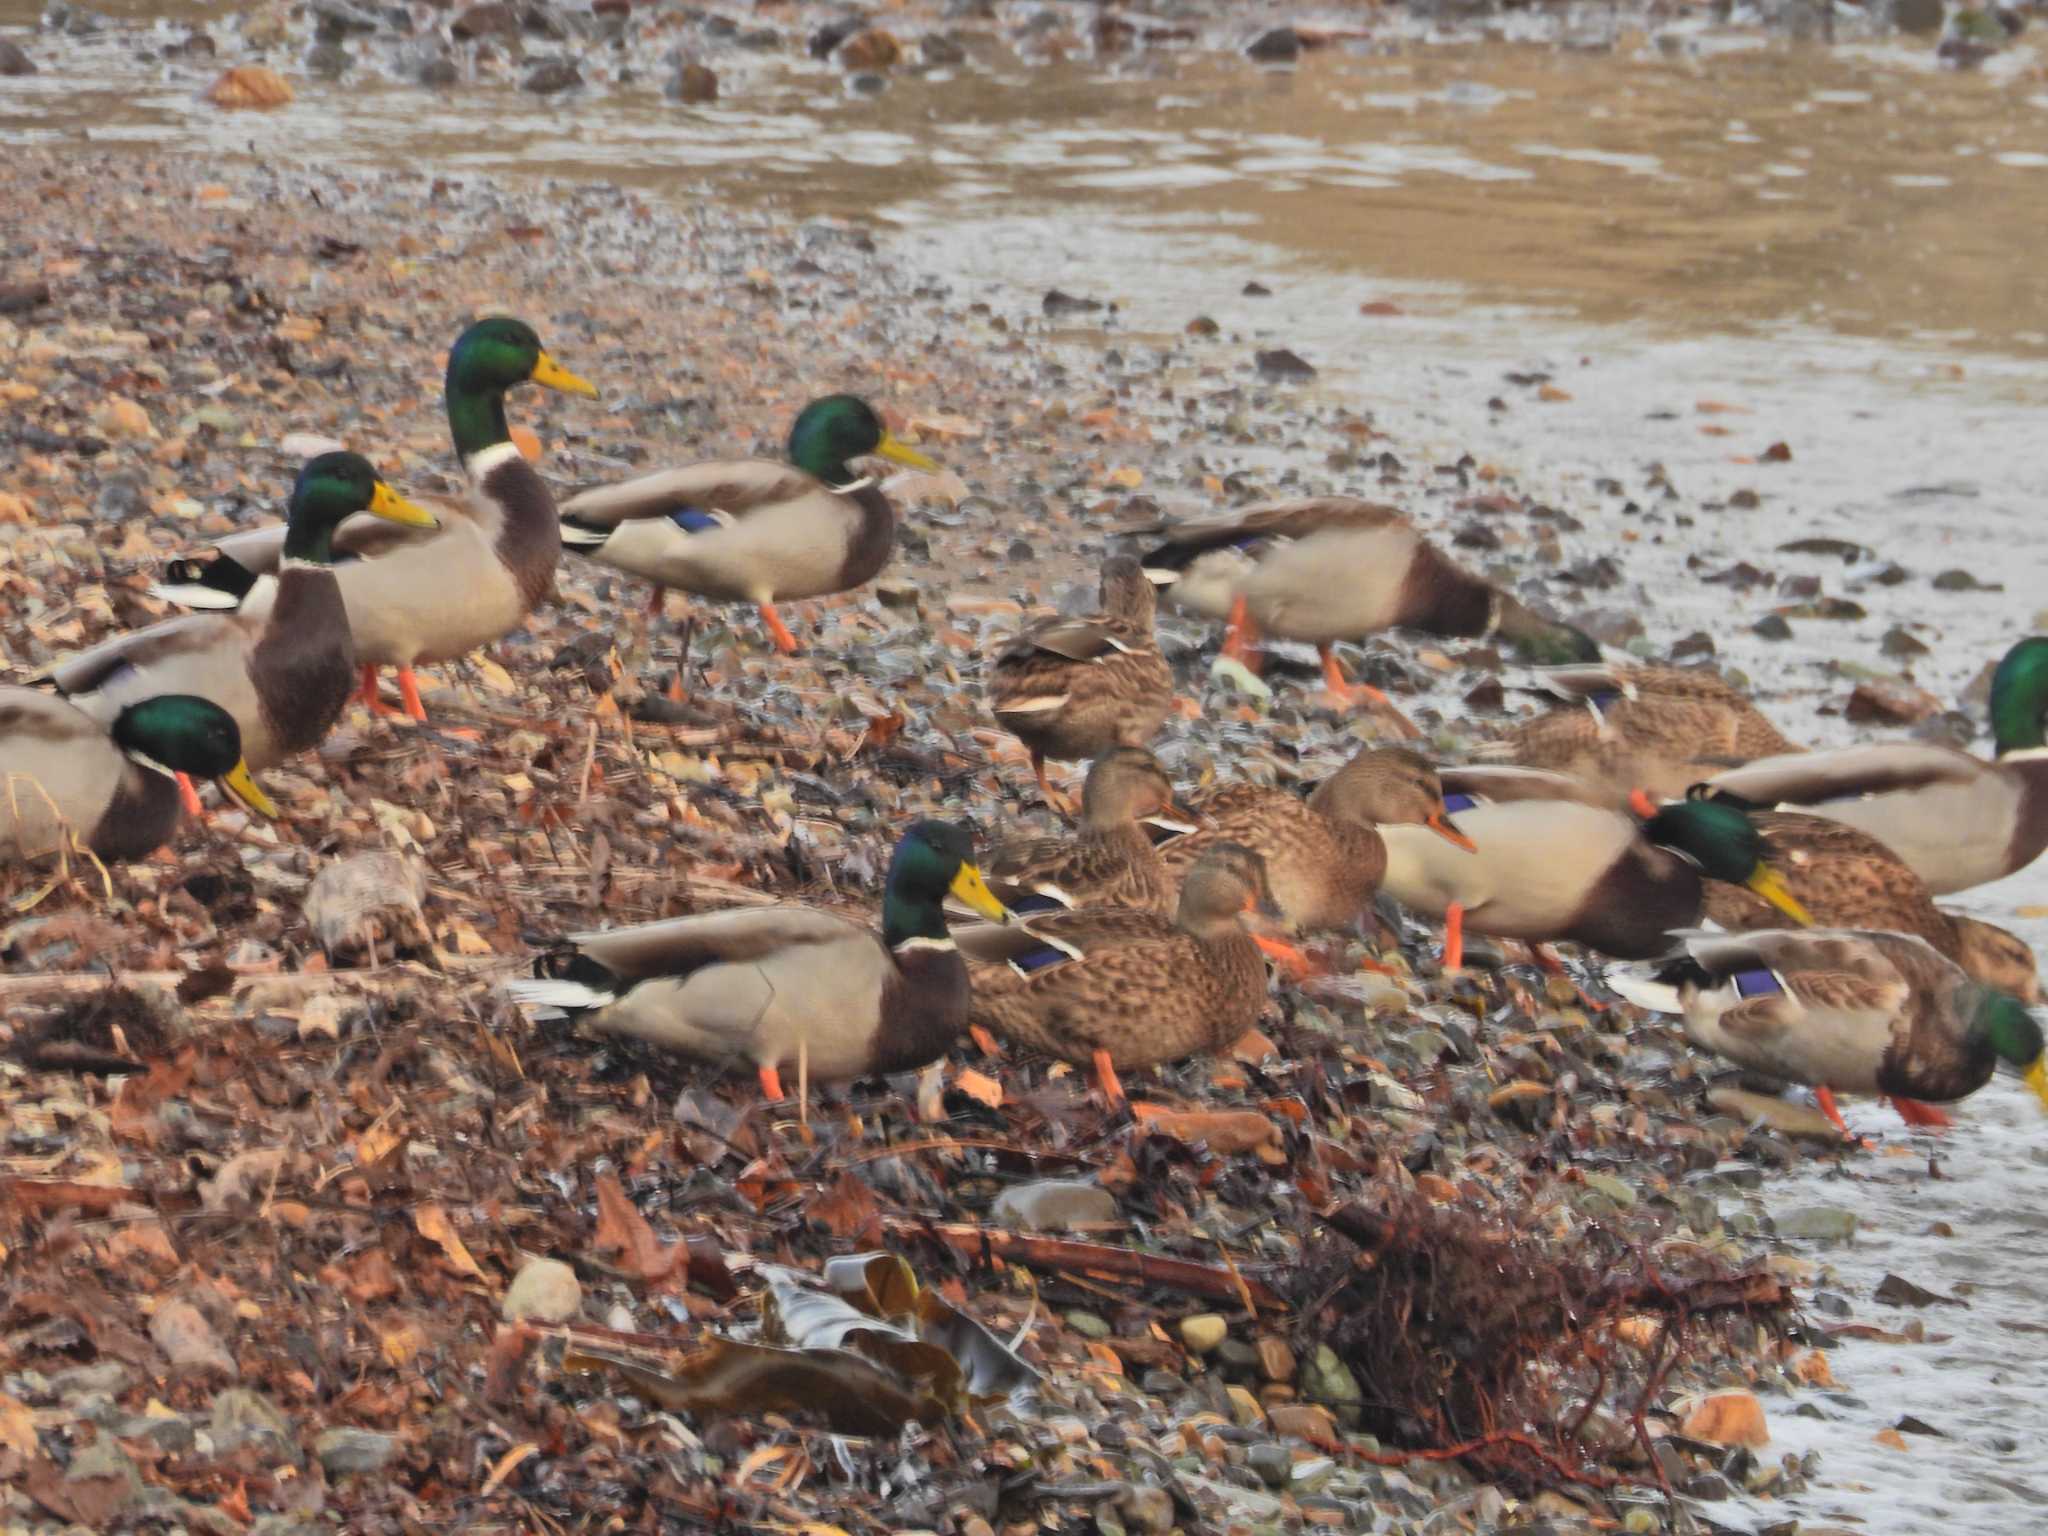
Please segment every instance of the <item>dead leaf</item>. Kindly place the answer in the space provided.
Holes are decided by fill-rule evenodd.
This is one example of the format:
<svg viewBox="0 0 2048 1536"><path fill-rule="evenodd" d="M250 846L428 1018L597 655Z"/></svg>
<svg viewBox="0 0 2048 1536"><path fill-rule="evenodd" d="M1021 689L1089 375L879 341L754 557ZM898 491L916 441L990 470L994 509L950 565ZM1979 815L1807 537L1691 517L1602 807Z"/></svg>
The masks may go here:
<svg viewBox="0 0 2048 1536"><path fill-rule="evenodd" d="M953 1086L989 1108L1000 1108L1005 1094L999 1081L972 1068L962 1068L955 1077Z"/></svg>
<svg viewBox="0 0 2048 1536"><path fill-rule="evenodd" d="M497 1490L517 1467L541 1449L537 1443L523 1442L510 1449L494 1463L479 1491L479 1496L487 1498Z"/></svg>
<svg viewBox="0 0 2048 1536"><path fill-rule="evenodd" d="M598 1226L592 1241L593 1252L618 1254L621 1268L649 1282L667 1279L681 1270L686 1277L689 1257L685 1244L664 1245L624 1193L615 1175L603 1173L593 1181L599 1212Z"/></svg>
<svg viewBox="0 0 2048 1536"><path fill-rule="evenodd" d="M0 1392L0 1448L14 1451L25 1457L37 1455L39 1448L33 1413L26 1405L9 1395Z"/></svg>
<svg viewBox="0 0 2048 1536"><path fill-rule="evenodd" d="M454 1271L482 1280L489 1280L455 1230L444 1208L437 1204L428 1203L417 1207L414 1212L414 1224L420 1235L439 1246L446 1261Z"/></svg>

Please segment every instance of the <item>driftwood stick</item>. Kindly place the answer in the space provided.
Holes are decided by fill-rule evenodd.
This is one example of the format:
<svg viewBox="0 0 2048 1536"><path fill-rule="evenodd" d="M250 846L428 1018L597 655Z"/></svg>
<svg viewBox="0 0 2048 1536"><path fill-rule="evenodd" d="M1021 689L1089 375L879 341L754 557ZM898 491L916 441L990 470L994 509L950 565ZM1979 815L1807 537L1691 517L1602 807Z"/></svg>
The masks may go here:
<svg viewBox="0 0 2048 1536"><path fill-rule="evenodd" d="M1150 1254L1110 1244L1075 1241L965 1223L927 1223L894 1218L884 1224L897 1233L930 1235L971 1258L1001 1259L1030 1268L1139 1282L1219 1301L1241 1304L1248 1294L1257 1305L1280 1307L1281 1301L1262 1280L1227 1268Z"/></svg>

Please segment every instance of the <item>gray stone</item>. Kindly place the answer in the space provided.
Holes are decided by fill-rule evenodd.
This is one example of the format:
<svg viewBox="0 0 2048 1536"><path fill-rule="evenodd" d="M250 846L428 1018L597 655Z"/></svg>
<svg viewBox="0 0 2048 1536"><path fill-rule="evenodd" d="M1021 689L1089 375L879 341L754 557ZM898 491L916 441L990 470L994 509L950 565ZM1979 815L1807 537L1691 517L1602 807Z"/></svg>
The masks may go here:
<svg viewBox="0 0 2048 1536"><path fill-rule="evenodd" d="M1334 1351L1327 1344L1318 1346L1301 1371L1301 1388L1308 1399L1334 1408L1356 1410L1363 1401L1363 1392L1355 1376Z"/></svg>
<svg viewBox="0 0 2048 1536"><path fill-rule="evenodd" d="M1163 1533L1171 1530L1175 1522L1174 1504L1170 1494L1164 1488L1146 1485L1129 1487L1118 1498L1118 1508L1130 1526L1142 1532Z"/></svg>
<svg viewBox="0 0 2048 1536"><path fill-rule="evenodd" d="M566 59L542 60L521 83L521 89L535 94L546 95L557 94L580 86L583 82L580 70L574 61Z"/></svg>
<svg viewBox="0 0 2048 1536"><path fill-rule="evenodd" d="M132 1460L110 1439L102 1439L79 1451L65 1471L66 1483L111 1481L115 1486L115 1503L103 1506L111 1512L125 1511L144 1497L144 1485L139 1471Z"/></svg>
<svg viewBox="0 0 2048 1536"><path fill-rule="evenodd" d="M1106 1340L1112 1336L1110 1325L1096 1314L1077 1310L1064 1313L1064 1320L1067 1326L1084 1337L1095 1340Z"/></svg>
<svg viewBox="0 0 2048 1536"><path fill-rule="evenodd" d="M55 1399L67 1399L88 1394L118 1394L125 1390L131 1379L131 1369L120 1361L107 1360L88 1365L73 1367L55 1373L48 1378L47 1390Z"/></svg>
<svg viewBox="0 0 2048 1536"><path fill-rule="evenodd" d="M22 49L11 41L0 38L0 77L30 76L37 73L37 67Z"/></svg>
<svg viewBox="0 0 2048 1536"><path fill-rule="evenodd" d="M314 1443L314 1453L329 1478L381 1471L398 1453L402 1444L396 1436L349 1427L336 1427L321 1431Z"/></svg>
<svg viewBox="0 0 2048 1536"><path fill-rule="evenodd" d="M1027 1230L1070 1231L1085 1226L1115 1221L1118 1213L1114 1195L1091 1180L1037 1180L1004 1190L991 1205L991 1219L1001 1225Z"/></svg>
<svg viewBox="0 0 2048 1536"><path fill-rule="evenodd" d="M1774 1225L1778 1236L1820 1242L1845 1242L1854 1237L1859 1221L1854 1212L1841 1208L1821 1206L1800 1207L1774 1216Z"/></svg>
<svg viewBox="0 0 2048 1536"><path fill-rule="evenodd" d="M182 1455L191 1451L196 1443L196 1427L191 1420L183 1415L173 1413L158 1415L147 1414L127 1416L110 1426L116 1437L125 1440L147 1441L174 1455Z"/></svg>
<svg viewBox="0 0 2048 1536"><path fill-rule="evenodd" d="M316 43L306 54L304 65L309 74L325 79L338 79L353 67L353 56L340 41L326 40Z"/></svg>
<svg viewBox="0 0 2048 1536"><path fill-rule="evenodd" d="M710 67L696 61L689 61L680 65L676 73L667 83L664 93L668 99L685 104L695 104L715 101L719 94L719 78Z"/></svg>
<svg viewBox="0 0 2048 1536"><path fill-rule="evenodd" d="M1293 1470L1292 1452L1285 1445L1274 1442L1265 1442L1249 1446L1246 1455L1246 1464L1270 1488L1283 1488L1289 1485Z"/></svg>
<svg viewBox="0 0 2048 1536"><path fill-rule="evenodd" d="M532 1320L547 1323L563 1323L576 1316L581 1306L581 1287L573 1269L561 1261L544 1258L530 1258L523 1264L508 1289L501 1305L501 1314L508 1321Z"/></svg>
<svg viewBox="0 0 2048 1536"><path fill-rule="evenodd" d="M239 1388L221 1392L215 1399L207 1427L216 1455L225 1457L246 1444L254 1447L265 1456L300 1466L304 1463L291 1419L262 1393Z"/></svg>

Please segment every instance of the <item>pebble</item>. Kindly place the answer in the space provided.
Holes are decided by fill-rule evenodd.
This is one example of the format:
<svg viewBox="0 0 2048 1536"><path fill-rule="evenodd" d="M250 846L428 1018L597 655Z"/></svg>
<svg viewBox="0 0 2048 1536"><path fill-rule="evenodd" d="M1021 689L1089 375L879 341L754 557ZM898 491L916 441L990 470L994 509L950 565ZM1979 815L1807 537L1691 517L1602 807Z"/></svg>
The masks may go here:
<svg viewBox="0 0 2048 1536"><path fill-rule="evenodd" d="M1363 1401L1363 1391L1355 1376L1331 1347L1325 1344L1318 1346L1301 1373L1301 1389L1311 1401L1323 1403L1341 1411L1348 1409L1355 1410Z"/></svg>
<svg viewBox="0 0 2048 1536"><path fill-rule="evenodd" d="M579 86L584 83L581 71L572 59L548 59L538 64L521 82L521 90L540 95L553 95Z"/></svg>
<svg viewBox="0 0 2048 1536"><path fill-rule="evenodd" d="M1260 1372L1266 1381L1277 1383L1291 1381L1296 1373L1296 1362L1293 1352L1284 1339L1267 1334L1257 1341L1256 1347Z"/></svg>
<svg viewBox="0 0 2048 1536"><path fill-rule="evenodd" d="M1217 1348L1228 1335L1228 1323L1218 1314L1199 1314L1182 1319L1179 1328L1182 1339L1190 1351L1197 1354L1206 1354Z"/></svg>
<svg viewBox="0 0 2048 1536"><path fill-rule="evenodd" d="M664 93L668 99L685 104L696 104L715 101L719 94L719 77L713 69L699 62L690 61L682 64L668 82Z"/></svg>
<svg viewBox="0 0 2048 1536"><path fill-rule="evenodd" d="M151 437L155 435L153 424L146 409L133 400L123 396L113 395L106 398L93 417L94 425L111 439L119 440Z"/></svg>
<svg viewBox="0 0 2048 1536"><path fill-rule="evenodd" d="M142 1501L145 1490L140 1472L131 1458L109 1438L102 1438L77 1452L64 1472L64 1483L71 1484L89 1482L106 1485L93 1490L90 1506L111 1515L127 1509Z"/></svg>
<svg viewBox="0 0 2048 1536"><path fill-rule="evenodd" d="M1173 1529L1176 1518L1172 1497L1165 1489L1148 1484L1128 1487L1118 1498L1117 1506L1131 1528L1158 1536Z"/></svg>
<svg viewBox="0 0 2048 1536"><path fill-rule="evenodd" d="M1116 1197L1099 1185L1085 1180L1038 1180L1005 1189L991 1205L991 1219L1001 1225L1022 1230L1068 1231L1117 1220Z"/></svg>
<svg viewBox="0 0 2048 1536"><path fill-rule="evenodd" d="M37 66L19 46L10 40L0 38L0 77L22 77L37 74Z"/></svg>
<svg viewBox="0 0 2048 1536"><path fill-rule="evenodd" d="M1704 1399L1686 1416L1682 1432L1692 1438L1723 1445L1759 1448L1769 1443L1770 1436L1763 1407L1754 1394L1744 1391L1716 1393Z"/></svg>
<svg viewBox="0 0 2048 1536"><path fill-rule="evenodd" d="M174 1367L217 1372L230 1377L239 1376L239 1368L203 1314L189 1301L176 1299L160 1303L150 1320L150 1337Z"/></svg>
<svg viewBox="0 0 2048 1536"><path fill-rule="evenodd" d="M1777 1234L1782 1237L1829 1243L1846 1242L1853 1238L1858 1226L1858 1218L1853 1211L1837 1207L1813 1206L1797 1208L1774 1216L1774 1224Z"/></svg>
<svg viewBox="0 0 2048 1536"><path fill-rule="evenodd" d="M303 1456L298 1447L296 1433L289 1417L264 1394L236 1387L216 1395L207 1427L217 1455L225 1458L244 1445L254 1447L261 1456L273 1462L288 1462L294 1466L303 1465Z"/></svg>
<svg viewBox="0 0 2048 1536"><path fill-rule="evenodd" d="M1246 1465L1270 1487L1281 1488L1287 1487L1293 1478L1293 1453L1285 1446L1276 1442L1265 1442L1249 1447L1246 1453Z"/></svg>
<svg viewBox="0 0 2048 1536"><path fill-rule="evenodd" d="M314 1439L314 1453L329 1478L378 1472L385 1468L398 1452L402 1444L396 1436L350 1427L335 1427L323 1431Z"/></svg>
<svg viewBox="0 0 2048 1536"><path fill-rule="evenodd" d="M1083 1311L1068 1311L1063 1319L1068 1327L1085 1338L1093 1340L1107 1340L1113 1336L1113 1331L1107 1322L1095 1314Z"/></svg>
<svg viewBox="0 0 2048 1536"><path fill-rule="evenodd" d="M260 65L242 65L227 69L207 91L207 99L222 109L267 109L290 104L295 100L295 92L289 83L275 71Z"/></svg>
<svg viewBox="0 0 2048 1536"><path fill-rule="evenodd" d="M1299 34L1291 26L1281 26L1264 31L1246 47L1245 52L1251 59L1269 63L1293 63L1302 51L1302 42Z"/></svg>
<svg viewBox="0 0 2048 1536"><path fill-rule="evenodd" d="M508 1321L528 1320L549 1323L563 1323L575 1317L581 1309L581 1285L572 1267L558 1260L535 1257L525 1261L509 1286L501 1305L501 1315Z"/></svg>

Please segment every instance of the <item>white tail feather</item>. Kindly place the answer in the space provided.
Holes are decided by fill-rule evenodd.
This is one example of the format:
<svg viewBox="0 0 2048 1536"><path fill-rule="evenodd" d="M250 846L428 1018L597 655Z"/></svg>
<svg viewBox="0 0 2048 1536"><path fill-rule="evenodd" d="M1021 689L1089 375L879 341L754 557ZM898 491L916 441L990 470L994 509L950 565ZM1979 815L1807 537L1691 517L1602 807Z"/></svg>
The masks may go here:
<svg viewBox="0 0 2048 1536"><path fill-rule="evenodd" d="M561 524L560 535L563 546L574 548L600 548L609 538L614 530L609 528L601 529L587 528L565 521Z"/></svg>
<svg viewBox="0 0 2048 1536"><path fill-rule="evenodd" d="M233 610L241 605L242 599L229 592L199 583L154 583L148 588L149 596L190 609Z"/></svg>
<svg viewBox="0 0 2048 1536"><path fill-rule="evenodd" d="M1684 1012L1677 987L1654 980L1648 976L1616 968L1606 973L1604 980L1608 988L1626 1000L1649 1011L1677 1015Z"/></svg>
<svg viewBox="0 0 2048 1536"><path fill-rule="evenodd" d="M537 1007L561 1010L598 1008L615 1001L616 994L572 980L544 978L520 978L508 980L504 985L506 993L514 1002Z"/></svg>

